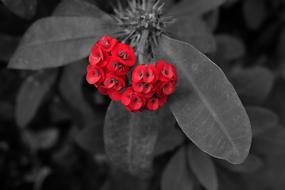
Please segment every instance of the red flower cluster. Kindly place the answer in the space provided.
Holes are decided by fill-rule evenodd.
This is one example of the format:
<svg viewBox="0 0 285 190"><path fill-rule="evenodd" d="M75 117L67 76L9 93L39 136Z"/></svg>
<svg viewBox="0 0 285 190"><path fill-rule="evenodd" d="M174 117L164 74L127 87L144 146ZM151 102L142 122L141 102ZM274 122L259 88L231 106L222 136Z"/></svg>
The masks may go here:
<svg viewBox="0 0 285 190"><path fill-rule="evenodd" d="M87 68L87 73L86 78L88 83L96 86L101 94L108 95L113 100L120 100L121 96L121 91L125 88L126 84L125 82L126 76L131 67L136 63L136 57L132 48L126 44L120 43L115 39L108 36L103 36L92 48L91 52L89 56L89 64Z"/></svg>
<svg viewBox="0 0 285 190"><path fill-rule="evenodd" d="M144 110L145 108L151 111L157 110L159 108L167 101L168 96L174 92L176 88L176 83L177 79L176 70L174 66L162 60L158 60L155 65L150 64L144 65L139 65L133 70L132 75L132 86L128 88L122 95L121 100L122 104L124 104L128 110L134 112Z"/></svg>
<svg viewBox="0 0 285 190"><path fill-rule="evenodd" d="M152 111L156 110L165 104L169 95L175 92L177 79L176 69L173 65L161 60L157 61L155 65L151 64L139 65L134 68L131 78L131 86L126 88L126 76L136 61L136 58L133 49L129 46L107 36L103 36L93 47L89 59L90 63L87 68L87 74L86 76L88 83L96 86L101 94L108 95L112 100L121 101L123 105L125 105L128 110L133 112L142 111L146 109Z"/></svg>

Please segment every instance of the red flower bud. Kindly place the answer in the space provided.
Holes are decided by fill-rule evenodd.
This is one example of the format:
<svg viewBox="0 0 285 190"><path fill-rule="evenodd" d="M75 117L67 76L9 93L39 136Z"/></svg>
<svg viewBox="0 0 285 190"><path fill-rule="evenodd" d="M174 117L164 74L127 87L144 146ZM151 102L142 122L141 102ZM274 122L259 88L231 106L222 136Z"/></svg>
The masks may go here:
<svg viewBox="0 0 285 190"><path fill-rule="evenodd" d="M117 58L119 62L125 65L130 67L134 65L136 61L136 57L134 52L132 48L128 45L126 44L120 43L116 45L112 52L112 55Z"/></svg>
<svg viewBox="0 0 285 190"><path fill-rule="evenodd" d="M88 65L87 70L87 72L86 79L89 84L93 84L102 82L104 79L104 74L103 70L99 67L95 66L97 65L91 66L93 65Z"/></svg>

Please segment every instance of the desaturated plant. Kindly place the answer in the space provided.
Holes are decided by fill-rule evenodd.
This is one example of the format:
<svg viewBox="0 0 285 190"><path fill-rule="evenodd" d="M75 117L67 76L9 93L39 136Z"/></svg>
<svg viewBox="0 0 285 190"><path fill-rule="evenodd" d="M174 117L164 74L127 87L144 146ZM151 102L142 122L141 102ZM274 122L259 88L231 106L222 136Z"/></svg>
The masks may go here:
<svg viewBox="0 0 285 190"><path fill-rule="evenodd" d="M52 87L56 87L64 100L76 111L74 115L75 121L89 130L97 131L99 133L83 133L99 140L103 137L100 132L104 131L104 144L105 152L112 165L127 171L134 175L146 176L150 174L154 157L164 152L180 147L173 157L164 171L162 178L162 189L171 189L169 178L173 178L175 167L181 174L182 178L178 179L177 184L188 186L178 180L186 181L190 176L185 158L190 157L200 161L200 165L209 166L210 170L209 175L214 175L213 162L204 152L216 158L223 159L233 164L240 164L247 158L251 143L251 128L248 116L235 90L221 69L204 54L215 51L215 42L199 16L204 13L221 5L223 0L201 0L196 8L184 6L186 0L181 2L177 7L168 2L158 1L133 0L124 5L114 4L114 13L110 15L102 11L94 5L84 1L74 0L63 0L51 16L38 20L27 30L9 63L8 68L31 70L39 70L25 81L18 98L17 121L21 127L27 126L34 116L44 97ZM102 36L110 36L122 44L126 44L133 49L136 59L132 65L138 66L143 63L148 66L160 59L175 66L175 92L172 88L162 92L171 93L164 105L157 110L156 99L162 99L156 94L150 105L146 103L146 107L153 111L137 109L138 104L131 102L135 106L130 106L129 96L122 101L131 112L118 102L112 100L105 115L101 115L98 110L92 110L84 98L81 87L89 85L85 79L88 57L92 48ZM99 70L88 68L93 71L88 80L89 84L103 83ZM183 147L183 140L175 126L178 126L193 143ZM205 185L207 189L217 189L217 179L204 182L198 177L201 183ZM86 143L89 148L99 152L104 147ZM86 136L81 134L76 140L85 145L82 141ZM178 140L171 142L167 141L172 136L179 136ZM30 96L27 100L27 94L36 92L37 97ZM132 81L131 77L124 73L126 81ZM92 59L95 66L99 61L101 54L98 59ZM111 98L117 100L117 94L112 93ZM114 83L114 76L108 80ZM114 88L107 81L105 85ZM106 73L118 71L110 69ZM119 51L118 56L125 57ZM168 68L167 73L174 71ZM59 77L61 82L55 83ZM172 189L181 189L174 186ZM150 89L140 90L144 92Z"/></svg>

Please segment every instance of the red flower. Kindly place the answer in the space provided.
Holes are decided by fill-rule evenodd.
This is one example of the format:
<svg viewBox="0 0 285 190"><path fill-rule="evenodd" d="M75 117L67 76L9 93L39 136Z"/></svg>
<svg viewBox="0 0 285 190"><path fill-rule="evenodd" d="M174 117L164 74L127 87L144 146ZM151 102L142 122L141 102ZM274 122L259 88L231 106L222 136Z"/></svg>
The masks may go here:
<svg viewBox="0 0 285 190"><path fill-rule="evenodd" d="M162 106L167 102L168 96L162 96L157 98L159 98L159 102L160 108Z"/></svg>
<svg viewBox="0 0 285 190"><path fill-rule="evenodd" d="M95 66L97 65L91 66L93 65L88 65L87 70L87 72L86 79L89 84L94 84L102 82L104 79L105 74L104 74L103 70L99 67Z"/></svg>
<svg viewBox="0 0 285 190"><path fill-rule="evenodd" d="M154 84L141 82L136 82L138 83L133 82L132 85L132 86L134 90L135 91L141 93L145 95L152 95L154 92L154 86L155 88Z"/></svg>
<svg viewBox="0 0 285 190"><path fill-rule="evenodd" d="M92 49L90 54L89 57L89 61L90 65L96 65L100 67L105 67L108 63L110 58L107 54L103 52L99 46L95 45Z"/></svg>
<svg viewBox="0 0 285 190"><path fill-rule="evenodd" d="M127 88L123 94L122 93L121 100L122 104L126 106L127 110L134 112L136 112L142 109L145 104L145 100L143 96L136 92L130 87L128 88Z"/></svg>
<svg viewBox="0 0 285 190"><path fill-rule="evenodd" d="M112 52L112 55L117 58L118 58L119 62L125 65L130 67L134 65L136 61L136 57L134 52L132 48L128 45L126 44L120 43L116 45Z"/></svg>
<svg viewBox="0 0 285 190"><path fill-rule="evenodd" d="M130 69L131 68L127 66L122 64L115 58L111 58L109 64L108 62L107 68L108 70L116 75L126 75Z"/></svg>
<svg viewBox="0 0 285 190"><path fill-rule="evenodd" d="M102 39L101 37L97 43L98 46L104 51L109 53L115 46L118 42L117 40L112 38L108 36L103 36Z"/></svg>
<svg viewBox="0 0 285 190"><path fill-rule="evenodd" d="M175 82L177 78L176 69L173 65L168 63L163 60L158 60L156 63L156 67L158 71L159 79L159 80L167 82L166 81L174 80Z"/></svg>
<svg viewBox="0 0 285 190"><path fill-rule="evenodd" d="M110 73L109 72L106 76L106 77L103 84L105 85L103 86L107 89L119 91L123 89L125 86L125 81L121 78Z"/></svg>
<svg viewBox="0 0 285 190"><path fill-rule="evenodd" d="M121 43L114 39L108 36L103 36L92 48L89 58L90 63L87 68L87 73L86 78L89 83L95 86L101 94L108 95L111 99L116 101L120 100L122 104L126 106L126 109L132 112L142 111L146 109L150 111L154 111L158 109L166 103L169 95L175 92L177 78L176 69L174 66L162 60L156 62L155 66L151 64L143 65L138 65L133 71L131 77L131 85L124 91L123 91L126 85L126 76L136 61L136 57L134 51L129 45Z"/></svg>
<svg viewBox="0 0 285 190"><path fill-rule="evenodd" d="M134 70L132 74L132 82L139 82L152 83L156 82L158 78L158 74L157 69L151 64L147 64L149 65L138 65Z"/></svg>
<svg viewBox="0 0 285 190"><path fill-rule="evenodd" d="M157 90L156 91L157 95L161 97L167 95L167 96L173 93L174 93L174 92L176 89L176 81L171 81L167 82L159 82L157 86Z"/></svg>
<svg viewBox="0 0 285 190"><path fill-rule="evenodd" d="M147 109L151 111L155 111L156 110L160 107L160 103L158 98L157 97L154 97L150 98L147 102Z"/></svg>

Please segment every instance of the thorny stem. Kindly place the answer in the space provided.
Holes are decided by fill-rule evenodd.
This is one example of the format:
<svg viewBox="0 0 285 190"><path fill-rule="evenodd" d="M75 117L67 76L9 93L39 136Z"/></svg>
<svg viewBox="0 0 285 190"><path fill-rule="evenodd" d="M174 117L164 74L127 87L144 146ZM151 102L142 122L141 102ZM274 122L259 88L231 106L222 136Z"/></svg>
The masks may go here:
<svg viewBox="0 0 285 190"><path fill-rule="evenodd" d="M145 48L147 41L149 33L149 30L145 29L142 31L142 35L138 45L137 51L138 55L139 64L141 64L145 63L144 57L145 59L144 51L145 53Z"/></svg>
<svg viewBox="0 0 285 190"><path fill-rule="evenodd" d="M138 59L139 64L147 63L145 62L153 56L154 47L158 44L158 39L160 35L164 30L168 24L172 22L172 18L170 17L163 16L162 11L164 4L161 0L129 0L129 7L124 10L119 2L118 5L114 10L115 14L114 18L115 18L119 27L122 28L121 35L123 39L122 41L126 43L130 43L132 47L136 49L136 52Z"/></svg>
<svg viewBox="0 0 285 190"><path fill-rule="evenodd" d="M144 29L142 32L141 38L139 42L137 50L138 56L138 57L139 64L143 64L148 60L143 59L147 56L143 55L145 54L145 49L146 45L149 35L149 31L148 29ZM146 8L146 12L149 13L151 9L153 4L153 0L149 0L146 7L144 8ZM143 0L144 3L142 4L146 5L145 0Z"/></svg>

